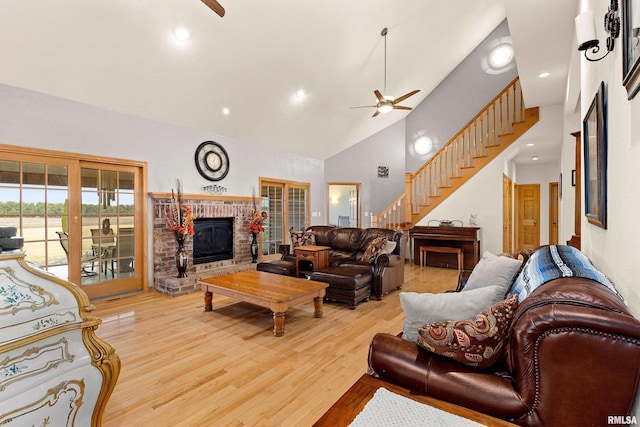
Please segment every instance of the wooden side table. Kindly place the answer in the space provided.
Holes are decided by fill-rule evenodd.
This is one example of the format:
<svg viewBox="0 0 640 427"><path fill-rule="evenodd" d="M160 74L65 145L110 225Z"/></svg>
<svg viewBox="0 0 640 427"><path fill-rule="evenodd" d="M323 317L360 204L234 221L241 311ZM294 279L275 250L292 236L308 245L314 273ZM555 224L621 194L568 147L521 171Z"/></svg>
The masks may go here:
<svg viewBox="0 0 640 427"><path fill-rule="evenodd" d="M306 246L299 246L294 248L296 256L296 277L300 277L300 261L312 262L312 271L323 269L328 267L328 259L330 247L324 246L319 246L310 245Z"/></svg>
<svg viewBox="0 0 640 427"><path fill-rule="evenodd" d="M516 427L516 425L500 419L466 408L428 396L418 394L400 386L375 378L365 373L319 420L312 427L325 427L345 426L349 425L371 399L379 387L383 387L392 392L416 401L484 425L495 427Z"/></svg>

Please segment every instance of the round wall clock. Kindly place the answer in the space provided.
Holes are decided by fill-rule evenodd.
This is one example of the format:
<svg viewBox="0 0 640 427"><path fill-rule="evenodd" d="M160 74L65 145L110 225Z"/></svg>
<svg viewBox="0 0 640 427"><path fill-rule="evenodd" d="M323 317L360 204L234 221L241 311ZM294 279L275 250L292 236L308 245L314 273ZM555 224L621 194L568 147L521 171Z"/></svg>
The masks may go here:
<svg viewBox="0 0 640 427"><path fill-rule="evenodd" d="M226 151L219 143L211 141L207 141L200 144L196 150L195 155L195 162L198 172L206 179L212 181L218 181L223 179L227 174L229 170L229 158Z"/></svg>

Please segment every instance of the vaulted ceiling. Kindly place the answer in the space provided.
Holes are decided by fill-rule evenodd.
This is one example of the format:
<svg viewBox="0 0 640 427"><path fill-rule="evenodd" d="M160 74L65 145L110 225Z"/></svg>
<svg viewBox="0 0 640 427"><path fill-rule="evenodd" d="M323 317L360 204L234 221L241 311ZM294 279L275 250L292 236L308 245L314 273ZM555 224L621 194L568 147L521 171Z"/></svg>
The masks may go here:
<svg viewBox="0 0 640 427"><path fill-rule="evenodd" d="M84 103L176 125L205 130L232 138L273 147L324 160L403 118L409 112L395 111L371 119L374 109L349 109L354 106L375 104L374 89L384 90L384 41L379 32L387 26L387 93L397 96L418 88L422 91L402 104L415 107L507 16L528 106L563 103L577 0L540 0L532 3L519 0L451 0L443 1L407 0L399 1L379 0L356 1L334 0L220 0L227 12L222 19L198 0L1 0L0 5L0 82ZM176 41L174 30L181 25L191 33L187 41ZM545 82L539 82L538 69L546 65L552 76ZM295 96L297 90L305 91L302 100Z"/></svg>

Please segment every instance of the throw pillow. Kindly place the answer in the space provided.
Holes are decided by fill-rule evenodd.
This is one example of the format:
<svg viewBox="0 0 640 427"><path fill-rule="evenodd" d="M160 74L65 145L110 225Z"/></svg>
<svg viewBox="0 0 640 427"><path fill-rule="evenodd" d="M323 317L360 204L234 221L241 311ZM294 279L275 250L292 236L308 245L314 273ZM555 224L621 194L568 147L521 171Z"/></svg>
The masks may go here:
<svg viewBox="0 0 640 427"><path fill-rule="evenodd" d="M430 293L400 292L399 296L401 305L406 316L403 328L402 338L409 341L415 342L418 335L418 328L428 323L469 318L486 309L505 297L499 286L489 286L464 292L434 294Z"/></svg>
<svg viewBox="0 0 640 427"><path fill-rule="evenodd" d="M387 241L387 237L377 237L373 239L368 245L362 257L363 261L371 263L375 261L377 256L383 248Z"/></svg>
<svg viewBox="0 0 640 427"><path fill-rule="evenodd" d="M437 322L425 325L418 330L417 344L422 347L436 354L451 358L465 364L481 368L488 368L494 365L502 356L504 347L514 312L518 305L518 296L512 293L506 300L496 303L487 310L480 313L472 320Z"/></svg>
<svg viewBox="0 0 640 427"><path fill-rule="evenodd" d="M312 231L296 232L290 232L291 242L293 248L300 246L314 245L316 244L315 240L315 236Z"/></svg>
<svg viewBox="0 0 640 427"><path fill-rule="evenodd" d="M391 240L387 240L383 248L382 249L381 253L391 254L395 249L397 245L397 242Z"/></svg>
<svg viewBox="0 0 640 427"><path fill-rule="evenodd" d="M519 260L504 256L497 256L487 251L485 251L481 259L472 271L466 284L462 291L467 291L487 286L500 286L502 290L502 296L506 295L523 263Z"/></svg>

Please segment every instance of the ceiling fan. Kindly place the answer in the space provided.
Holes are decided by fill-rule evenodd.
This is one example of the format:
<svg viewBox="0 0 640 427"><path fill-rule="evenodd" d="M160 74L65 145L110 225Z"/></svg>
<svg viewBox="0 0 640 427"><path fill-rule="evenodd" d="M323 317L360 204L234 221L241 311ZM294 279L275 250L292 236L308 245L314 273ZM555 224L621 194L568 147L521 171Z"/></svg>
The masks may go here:
<svg viewBox="0 0 640 427"><path fill-rule="evenodd" d="M222 5L215 0L201 0L202 2L222 18L225 14L225 10Z"/></svg>
<svg viewBox="0 0 640 427"><path fill-rule="evenodd" d="M373 90L377 100L377 105L362 106L358 107L350 107L353 108L376 108L376 110L372 117L375 117L382 113L386 113L394 109L399 110L412 110L412 108L404 106L398 104L421 91L419 90L414 90L397 98L388 95L384 95L378 90ZM384 37L385 44L384 49L384 92L386 92L386 38L388 30L385 26L380 34Z"/></svg>

